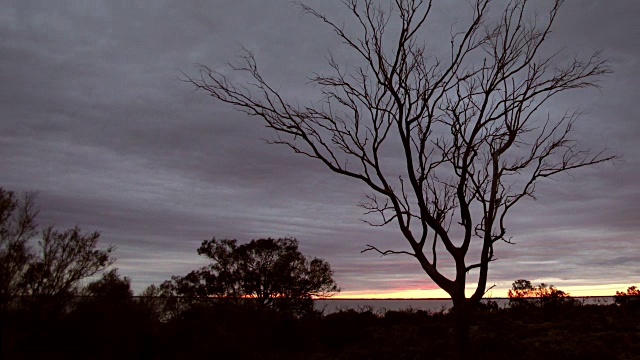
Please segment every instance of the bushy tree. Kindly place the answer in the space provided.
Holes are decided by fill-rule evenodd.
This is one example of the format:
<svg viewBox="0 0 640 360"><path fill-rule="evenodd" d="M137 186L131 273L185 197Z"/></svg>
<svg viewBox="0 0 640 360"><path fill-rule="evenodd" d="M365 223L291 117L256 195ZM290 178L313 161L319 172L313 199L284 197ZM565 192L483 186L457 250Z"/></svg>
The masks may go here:
<svg viewBox="0 0 640 360"><path fill-rule="evenodd" d="M125 316L130 316L135 312L142 313L133 299L133 292L131 288L131 280L127 277L122 277L119 273L117 267L102 273L101 277L85 286L80 290L79 295L81 295L75 303L76 316L88 316L108 322L118 317L121 321Z"/></svg>
<svg viewBox="0 0 640 360"><path fill-rule="evenodd" d="M326 261L316 258L308 259L298 250L298 240L291 238L253 240L246 244L238 245L236 240L225 239L220 240L204 240L197 253L211 259L210 264L183 277L173 277L169 285L178 295L201 297L219 297L239 302L246 298L255 299L258 303L271 308L305 314L313 308L312 297L328 297L340 291L332 277L333 273L330 266Z"/></svg>
<svg viewBox="0 0 640 360"><path fill-rule="evenodd" d="M118 301L124 299L128 299L133 296L133 292L131 288L131 279L127 277L121 277L117 268L114 268L109 271L102 274L101 278L88 284L83 290L83 295L107 299L110 301Z"/></svg>

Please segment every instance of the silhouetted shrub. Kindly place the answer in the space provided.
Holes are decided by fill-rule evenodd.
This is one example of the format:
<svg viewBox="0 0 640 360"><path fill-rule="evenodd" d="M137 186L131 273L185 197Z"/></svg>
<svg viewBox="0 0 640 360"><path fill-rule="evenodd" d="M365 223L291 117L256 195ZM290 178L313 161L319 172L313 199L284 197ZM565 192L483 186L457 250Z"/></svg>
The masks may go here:
<svg viewBox="0 0 640 360"><path fill-rule="evenodd" d="M323 330L321 336L321 341L328 346L332 348L342 348L349 344L364 342L371 339L373 326L380 318L369 308L358 311L352 309L339 311L325 316Z"/></svg>
<svg viewBox="0 0 640 360"><path fill-rule="evenodd" d="M569 294L556 288L555 286L542 283L536 286L532 285L530 281L523 279L518 279L512 285L512 289L508 290L509 304L512 307L544 307L571 306L580 305L577 301L569 296Z"/></svg>
<svg viewBox="0 0 640 360"><path fill-rule="evenodd" d="M483 300L479 302L476 308L478 312L483 313L494 313L500 310L500 307L497 301L489 299L483 299Z"/></svg>
<svg viewBox="0 0 640 360"><path fill-rule="evenodd" d="M1 358L14 359L46 358L51 359L87 358L96 359L128 358L161 360L210 358L215 359L370 359L374 360L419 359L451 359L457 357L449 337L454 318L449 313L412 310L377 313L368 308L341 311L314 318L301 318L250 302L197 301L164 323L154 319L139 300L123 301L116 307L100 308L108 301L85 297L76 302L77 306L64 316L44 319L30 316L25 313L13 312L3 319ZM640 339L637 328L640 314L625 311L619 306L586 305L568 308L550 321L541 321L545 308L533 306L524 312L514 313L512 308L477 313L471 328L471 353L474 359L616 359L634 359L640 349Z"/></svg>
<svg viewBox="0 0 640 360"><path fill-rule="evenodd" d="M616 296L615 294L614 300L616 304L621 306L628 310L633 311L640 311L640 290L636 286L632 286L628 288L626 292L622 292L616 291Z"/></svg>

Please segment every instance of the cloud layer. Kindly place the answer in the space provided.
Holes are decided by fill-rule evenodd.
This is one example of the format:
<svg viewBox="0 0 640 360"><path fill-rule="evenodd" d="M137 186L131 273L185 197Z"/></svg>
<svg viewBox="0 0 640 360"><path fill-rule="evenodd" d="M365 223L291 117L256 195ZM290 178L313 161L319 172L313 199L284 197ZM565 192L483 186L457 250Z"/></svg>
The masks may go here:
<svg viewBox="0 0 640 360"><path fill-rule="evenodd" d="M246 240L261 237L295 236L306 254L325 258L331 263L343 291L381 293L397 290L434 287L415 261L360 252L367 244L403 250L408 246L394 227L372 228L361 222L362 210L356 206L366 188L329 172L318 163L262 141L274 136L261 122L207 97L179 79L181 70L194 75L193 63L202 63L222 71L243 46L254 51L265 76L288 96L304 102L318 93L307 85L307 75L326 70L326 51L350 58L329 28L302 13L288 1L136 1L7 1L0 17L0 155L0 186L16 191L39 190L40 223L102 231L102 242L117 245L117 264L138 290L203 264L194 251L202 240L213 237ZM581 108L584 112L575 134L585 147L623 155L621 161L578 171L541 184L536 201L523 202L512 214L508 227L516 245L499 245L489 281L505 289L514 279L551 280L566 287L637 283L640 259L639 124L635 104L640 82L640 34L635 17L640 11L640 2L629 0L611 2L567 0L548 45L551 50L564 48L567 56L603 50L615 73L603 79L600 90L582 90L557 99L550 111ZM429 32L449 34L449 19L464 21L465 1L437 10L448 16L429 25ZM350 25L338 2L309 1L310 5Z"/></svg>

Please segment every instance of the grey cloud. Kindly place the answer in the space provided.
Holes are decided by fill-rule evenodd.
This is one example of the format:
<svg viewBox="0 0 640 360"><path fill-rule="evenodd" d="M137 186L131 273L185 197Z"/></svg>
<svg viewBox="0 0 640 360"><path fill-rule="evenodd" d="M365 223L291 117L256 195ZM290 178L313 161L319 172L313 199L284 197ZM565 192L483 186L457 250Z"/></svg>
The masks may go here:
<svg viewBox="0 0 640 360"><path fill-rule="evenodd" d="M79 1L9 1L0 15L0 116L0 186L15 190L40 190L41 223L101 230L104 242L118 246L118 266L132 279L137 290L203 264L195 251L201 240L214 236L246 240L266 236L296 236L304 252L330 261L343 290L380 290L433 285L413 259L359 253L368 244L397 250L408 247L394 226L373 229L360 221L362 210L356 206L366 188L361 184L328 172L321 164L291 153L285 148L263 143L274 136L261 122L214 101L179 80L181 70L195 76L194 63L203 63L224 72L226 61L234 59L242 45L254 51L264 75L288 97L304 103L318 101L318 90L306 85L308 74L328 71L324 56L330 50L348 66L355 59L323 24L302 13L287 0L234 2L224 1L157 2ZM566 47L562 59L602 49L615 71L601 83L603 89L572 92L549 106L555 115L579 107L585 112L576 130L576 137L593 152L605 148L624 157L614 165L606 164L540 183L536 201L523 202L513 213L507 225L517 245L497 244L498 261L492 264L491 279L505 288L516 278L542 279L551 278L585 284L632 282L636 276L631 253L640 253L638 233L640 148L636 145L640 130L634 105L640 79L638 33L635 16L639 2L626 0L614 2L568 0L549 45L551 49ZM436 10L443 14L430 24L426 35L449 30L450 19L464 20L466 8L454 2ZM354 29L338 3L315 0L309 3ZM432 51L439 52L445 44L432 40Z"/></svg>

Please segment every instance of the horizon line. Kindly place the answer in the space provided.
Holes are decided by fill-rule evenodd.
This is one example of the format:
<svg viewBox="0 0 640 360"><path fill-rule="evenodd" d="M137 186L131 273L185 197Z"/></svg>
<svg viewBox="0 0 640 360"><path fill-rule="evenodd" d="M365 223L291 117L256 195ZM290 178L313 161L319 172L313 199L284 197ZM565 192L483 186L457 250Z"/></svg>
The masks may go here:
<svg viewBox="0 0 640 360"><path fill-rule="evenodd" d="M388 298L366 297L359 298L353 297L317 297L312 300L446 300L450 302L451 298L392 298L394 297ZM617 295L581 295L573 296L569 295L568 298L597 298L610 297L614 297ZM512 298L506 297L483 297L482 300L488 299L489 300L493 299L500 300L508 300ZM528 297L525 299L537 299L542 297Z"/></svg>

